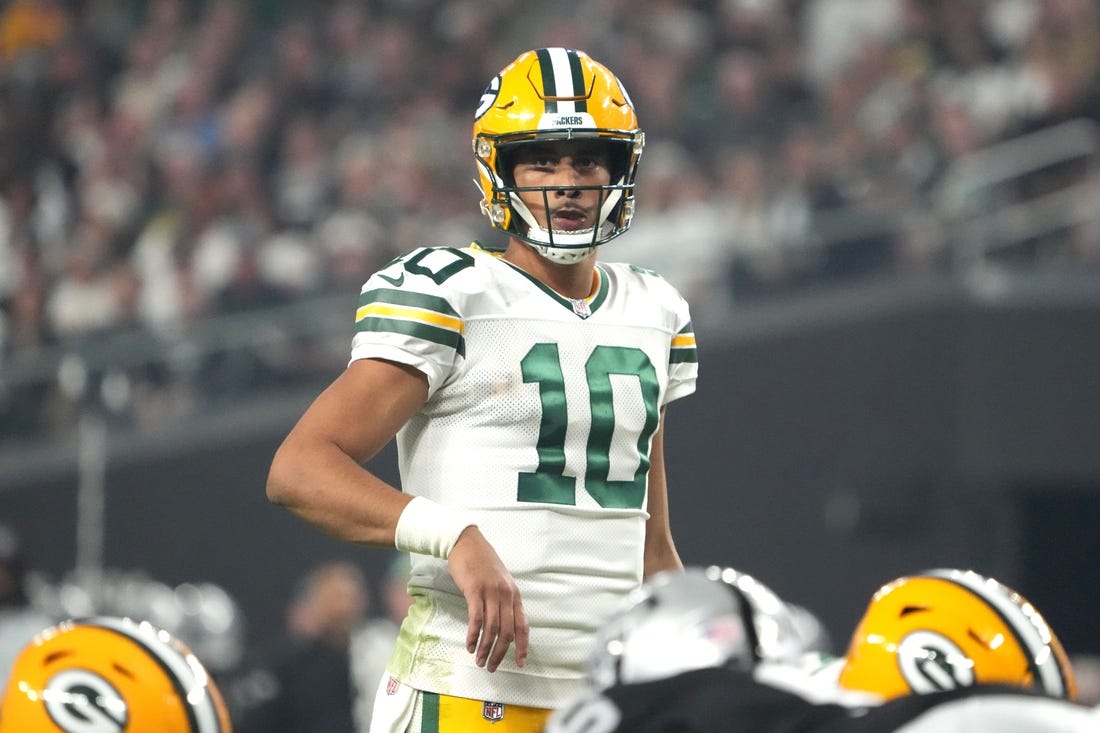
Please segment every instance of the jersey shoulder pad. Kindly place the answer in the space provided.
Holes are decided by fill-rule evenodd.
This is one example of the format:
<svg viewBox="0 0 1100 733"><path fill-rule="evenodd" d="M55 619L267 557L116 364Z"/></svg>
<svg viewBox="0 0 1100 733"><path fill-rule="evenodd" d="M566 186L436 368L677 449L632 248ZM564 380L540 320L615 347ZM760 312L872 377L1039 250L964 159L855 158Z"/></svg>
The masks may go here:
<svg viewBox="0 0 1100 733"><path fill-rule="evenodd" d="M421 247L393 259L369 278L363 289L387 288L421 290L429 292L448 289L448 283L456 282L475 274L480 258L493 255L471 248L438 247Z"/></svg>
<svg viewBox="0 0 1100 733"><path fill-rule="evenodd" d="M396 258L372 275L364 285L359 296L356 313L357 331L371 330L406 331L416 329L419 335L430 334L436 342L445 334L448 345L461 337L463 307L468 294L482 288L483 268L476 267L481 257L465 250L448 247L422 247Z"/></svg>
<svg viewBox="0 0 1100 733"><path fill-rule="evenodd" d="M606 269L625 282L633 282L632 288L640 288L659 297L665 297L675 301L682 300L682 296L674 285L661 274L655 270L634 264L621 262L600 263Z"/></svg>

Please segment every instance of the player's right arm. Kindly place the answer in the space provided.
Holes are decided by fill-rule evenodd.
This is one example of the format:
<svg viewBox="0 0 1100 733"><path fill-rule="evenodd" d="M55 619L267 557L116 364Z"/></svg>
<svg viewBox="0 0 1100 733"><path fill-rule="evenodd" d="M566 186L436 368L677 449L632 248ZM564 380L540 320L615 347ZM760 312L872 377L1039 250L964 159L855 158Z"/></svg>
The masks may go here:
<svg viewBox="0 0 1100 733"><path fill-rule="evenodd" d="M413 497L384 482L362 465L375 456L425 403L429 392L426 374L412 366L377 358L357 359L313 402L277 450L268 474L267 497L339 539L375 546L395 547L398 522ZM513 642L517 664L523 666L527 651L528 627L516 581L476 525L462 530L446 558L453 579L465 597L469 611L467 647L479 664L494 672Z"/></svg>
<svg viewBox="0 0 1100 733"><path fill-rule="evenodd" d="M397 519L411 498L364 468L362 464L375 456L423 404L427 396L427 381L422 373L410 366L374 359L357 359L318 396L295 425L276 452L267 479L267 497L339 539L376 546L394 546Z"/></svg>

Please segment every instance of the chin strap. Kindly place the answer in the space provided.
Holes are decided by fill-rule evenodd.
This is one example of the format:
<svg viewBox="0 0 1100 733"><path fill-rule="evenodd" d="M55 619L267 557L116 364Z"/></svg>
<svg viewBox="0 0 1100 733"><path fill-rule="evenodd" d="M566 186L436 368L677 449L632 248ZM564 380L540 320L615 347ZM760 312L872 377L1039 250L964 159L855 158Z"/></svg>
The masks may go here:
<svg viewBox="0 0 1100 733"><path fill-rule="evenodd" d="M528 243L537 252L544 257L559 264L574 264L583 260L596 251L597 247L593 246L581 249L566 249Z"/></svg>
<svg viewBox="0 0 1100 733"><path fill-rule="evenodd" d="M583 260L596 250L598 245L610 239L615 233L615 226L608 219L622 197L622 190L617 188L609 191L607 196L600 208L598 227L569 232L550 231L540 226L534 216L516 193L509 193L512 210L528 227L526 239L531 246L543 256L553 261L564 264L570 264ZM543 191L544 199L547 191Z"/></svg>

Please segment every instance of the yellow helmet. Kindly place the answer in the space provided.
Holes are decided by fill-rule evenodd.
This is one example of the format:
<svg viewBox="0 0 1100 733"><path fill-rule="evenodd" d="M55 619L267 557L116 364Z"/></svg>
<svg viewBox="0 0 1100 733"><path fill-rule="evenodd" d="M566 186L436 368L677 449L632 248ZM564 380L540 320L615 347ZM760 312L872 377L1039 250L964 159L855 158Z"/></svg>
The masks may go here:
<svg viewBox="0 0 1100 733"><path fill-rule="evenodd" d="M628 230L634 211L634 181L644 142L631 99L616 75L581 51L564 48L542 48L526 52L501 71L489 84L481 98L473 128L473 146L483 196L481 210L499 230L528 242L544 255L557 262L568 263L582 260L598 246ZM524 143L596 138L607 142L612 155L611 185L599 186L603 194L599 220L594 228L585 232L554 232L542 228L518 195L509 161L509 151Z"/></svg>
<svg viewBox="0 0 1100 733"><path fill-rule="evenodd" d="M972 571L939 569L894 580L876 591L851 640L839 678L841 687L875 693L889 698L912 693L925 693L980 684L1007 684L1033 688L1056 697L1073 699L1077 692L1071 666L1061 644L1039 612L1019 594L995 580Z"/></svg>
<svg viewBox="0 0 1100 733"><path fill-rule="evenodd" d="M146 733L231 733L230 718L219 690L202 665L181 641L147 623L116 617L100 617L74 621L65 621L40 633L16 658L0 707L0 733Z"/></svg>

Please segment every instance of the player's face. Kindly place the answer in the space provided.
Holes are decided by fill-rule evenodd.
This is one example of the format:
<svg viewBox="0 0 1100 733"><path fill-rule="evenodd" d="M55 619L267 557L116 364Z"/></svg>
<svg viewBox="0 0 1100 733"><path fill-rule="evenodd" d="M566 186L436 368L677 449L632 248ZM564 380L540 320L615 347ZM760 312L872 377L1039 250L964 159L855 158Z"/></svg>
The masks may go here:
<svg viewBox="0 0 1100 733"><path fill-rule="evenodd" d="M539 187L547 190L521 191L519 195L542 227L552 231L567 232L591 230L597 222L599 209L606 194L595 187L609 184L611 179L609 156L605 146L593 141L558 141L523 145L516 155L513 171L516 187Z"/></svg>

